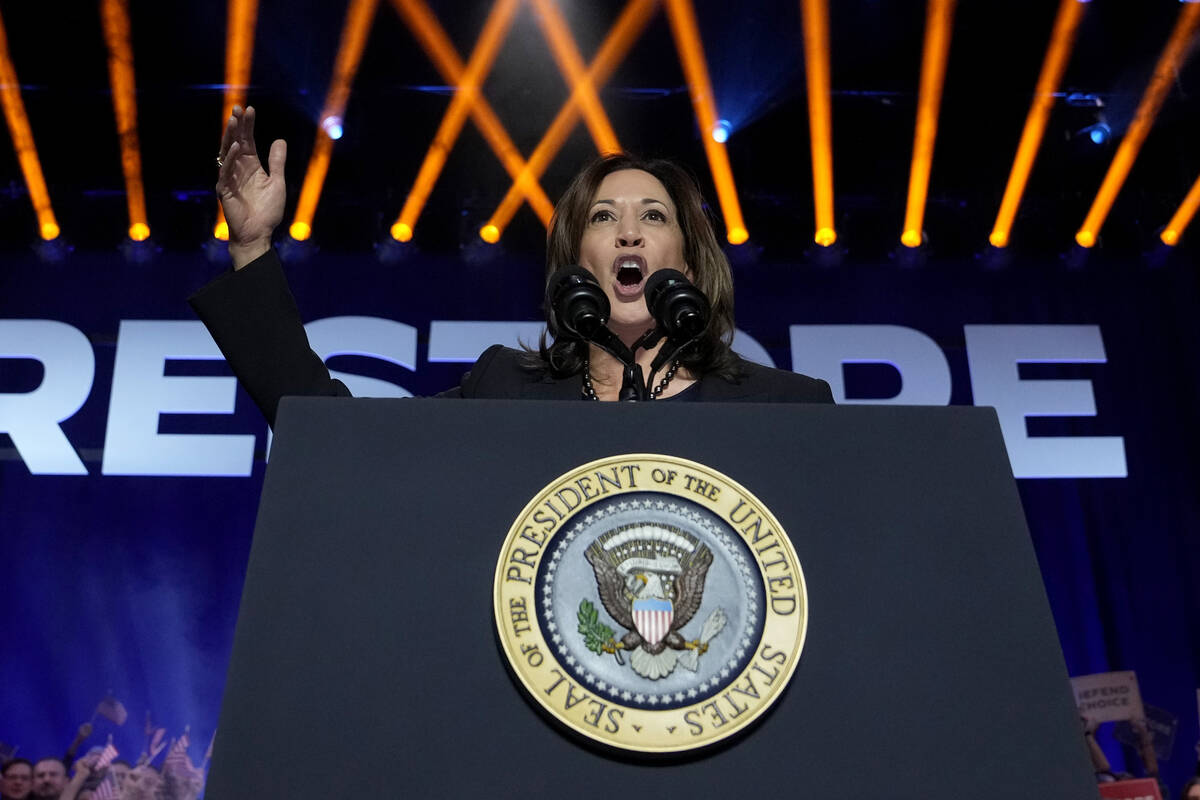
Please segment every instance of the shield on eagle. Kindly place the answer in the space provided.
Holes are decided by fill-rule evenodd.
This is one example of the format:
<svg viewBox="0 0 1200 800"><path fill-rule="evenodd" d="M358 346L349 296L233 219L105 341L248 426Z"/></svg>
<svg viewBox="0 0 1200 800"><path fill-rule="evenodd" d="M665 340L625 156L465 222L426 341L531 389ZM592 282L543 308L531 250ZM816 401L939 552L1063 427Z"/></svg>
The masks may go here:
<svg viewBox="0 0 1200 800"><path fill-rule="evenodd" d="M670 632L673 618L673 604L671 600L662 598L653 597L649 598L634 598L632 605L632 614L637 631L650 646L657 644Z"/></svg>

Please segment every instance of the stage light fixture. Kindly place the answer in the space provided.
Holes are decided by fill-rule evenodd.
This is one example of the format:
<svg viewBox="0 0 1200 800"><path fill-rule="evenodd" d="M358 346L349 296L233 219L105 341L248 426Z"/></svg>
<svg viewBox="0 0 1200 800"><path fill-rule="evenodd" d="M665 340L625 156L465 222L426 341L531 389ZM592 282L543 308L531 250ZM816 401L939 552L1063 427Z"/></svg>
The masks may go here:
<svg viewBox="0 0 1200 800"><path fill-rule="evenodd" d="M1104 105L1103 100L1097 95L1093 93L1084 93L1075 92L1068 94L1065 98L1065 103L1070 106L1077 107L1091 107L1102 108Z"/></svg>
<svg viewBox="0 0 1200 800"><path fill-rule="evenodd" d="M129 233L129 237L122 242L119 248L127 263L138 265L150 264L162 250L156 245L153 240L149 238L149 232L147 228L144 238L135 238L133 229ZM144 232L140 230L136 233L140 234Z"/></svg>
<svg viewBox="0 0 1200 800"><path fill-rule="evenodd" d="M321 123L321 126L330 139L335 140L342 138L344 130L342 118L337 115L331 115L324 118Z"/></svg>
<svg viewBox="0 0 1200 800"><path fill-rule="evenodd" d="M311 235L311 226L305 222L295 221L289 227L289 234L292 239L301 242L308 240Z"/></svg>
<svg viewBox="0 0 1200 800"><path fill-rule="evenodd" d="M669 24L683 69L718 197L718 201L727 230L727 239L732 244L742 244L749 236L743 218L726 149L709 134L719 121L694 8L691 0L667 0L666 7Z"/></svg>
<svg viewBox="0 0 1200 800"><path fill-rule="evenodd" d="M1002 248L1007 246L1012 226L1038 152L1061 79L1070 56L1085 4L1079 0L1061 0L1051 35L1051 40L1035 87L1033 100L1028 113L998 213L988 240L993 247ZM1065 98L1068 105L1102 106L1097 95L1074 93Z"/></svg>
<svg viewBox="0 0 1200 800"><path fill-rule="evenodd" d="M519 207L523 194L522 181L538 181L551 161L557 154L579 118L581 107L581 86L574 86L570 97L561 108L535 148L525 168L514 180L503 199L486 223L495 227L501 236ZM586 84L596 87L603 85L643 30L656 9L656 0L630 0L610 30L593 59L585 76Z"/></svg>
<svg viewBox="0 0 1200 800"><path fill-rule="evenodd" d="M407 260L415 251L415 246L410 243L398 241L390 232L380 236L373 246L377 259L381 264L394 265Z"/></svg>
<svg viewBox="0 0 1200 800"><path fill-rule="evenodd" d="M1106 143L1111 137L1112 133L1111 129L1106 122L1101 121L1082 130L1079 134L1086 134L1093 144L1100 145Z"/></svg>
<svg viewBox="0 0 1200 800"><path fill-rule="evenodd" d="M312 257L319 250L310 238L300 239L296 238L293 232L289 231L289 235L281 237L276 244L276 250L281 260L286 263L303 263Z"/></svg>
<svg viewBox="0 0 1200 800"><path fill-rule="evenodd" d="M480 228L479 234L481 239L490 244L494 244L498 242L500 238L500 231L498 227L492 224L486 224Z"/></svg>
<svg viewBox="0 0 1200 800"><path fill-rule="evenodd" d="M228 241L229 235L228 225L222 216L214 226L213 235L214 238L221 241Z"/></svg>
<svg viewBox="0 0 1200 800"><path fill-rule="evenodd" d="M819 228L816 232L814 238L814 242L822 247L828 247L834 244L837 240L837 235L833 228Z"/></svg>
<svg viewBox="0 0 1200 800"><path fill-rule="evenodd" d="M413 232L412 227L404 223L398 222L391 226L390 230L390 234L395 241L400 242L410 242L413 236Z"/></svg>
<svg viewBox="0 0 1200 800"><path fill-rule="evenodd" d="M1144 93L1132 120L1118 147L1108 170L1085 219L1076 234L1075 240L1083 249L1093 246L1111 208L1131 169L1188 52L1189 44L1200 22L1200 2L1184 3L1170 37L1156 65L1151 80Z"/></svg>
<svg viewBox="0 0 1200 800"><path fill-rule="evenodd" d="M48 264L58 264L65 260L74 249L61 235L48 239L43 238L35 243L33 247L35 255L40 262Z"/></svg>
<svg viewBox="0 0 1200 800"><path fill-rule="evenodd" d="M714 141L718 143L723 144L727 142L732 130L732 125L728 120L720 119L714 126L711 131L711 135Z"/></svg>

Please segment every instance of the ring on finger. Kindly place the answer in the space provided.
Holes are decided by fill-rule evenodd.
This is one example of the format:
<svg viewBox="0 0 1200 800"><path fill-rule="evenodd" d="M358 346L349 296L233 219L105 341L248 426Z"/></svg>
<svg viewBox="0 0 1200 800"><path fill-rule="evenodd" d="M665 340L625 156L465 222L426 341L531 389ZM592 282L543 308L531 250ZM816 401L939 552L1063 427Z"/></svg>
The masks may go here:
<svg viewBox="0 0 1200 800"><path fill-rule="evenodd" d="M218 169L223 168L223 157L220 155L218 155L215 160L216 165Z"/></svg>

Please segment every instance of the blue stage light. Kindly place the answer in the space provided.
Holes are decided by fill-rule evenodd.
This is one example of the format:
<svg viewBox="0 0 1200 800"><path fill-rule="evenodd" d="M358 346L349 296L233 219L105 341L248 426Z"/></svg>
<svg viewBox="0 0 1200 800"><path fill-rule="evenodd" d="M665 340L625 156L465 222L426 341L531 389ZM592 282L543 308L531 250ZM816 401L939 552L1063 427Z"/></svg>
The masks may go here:
<svg viewBox="0 0 1200 800"><path fill-rule="evenodd" d="M711 135L714 141L718 143L726 143L732 130L732 124L727 119L720 119L713 127L711 131Z"/></svg>
<svg viewBox="0 0 1200 800"><path fill-rule="evenodd" d="M343 121L341 117L336 115L330 115L322 120L322 128L331 139L336 140L340 139L343 134Z"/></svg>
<svg viewBox="0 0 1200 800"><path fill-rule="evenodd" d="M1110 138L1112 134L1111 129L1107 123L1103 122L1099 122L1085 129L1088 136L1094 144L1099 145L1106 143Z"/></svg>

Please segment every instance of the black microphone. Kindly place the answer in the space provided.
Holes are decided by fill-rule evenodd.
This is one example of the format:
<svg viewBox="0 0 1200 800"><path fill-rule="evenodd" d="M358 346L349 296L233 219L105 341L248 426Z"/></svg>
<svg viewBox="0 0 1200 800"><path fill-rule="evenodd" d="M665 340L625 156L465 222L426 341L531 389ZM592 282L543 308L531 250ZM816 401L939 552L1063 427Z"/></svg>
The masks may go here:
<svg viewBox="0 0 1200 800"><path fill-rule="evenodd" d="M679 271L671 269L662 269L651 274L647 280L644 293L648 309L670 340L691 340L700 336L708 326L711 308L708 299Z"/></svg>
<svg viewBox="0 0 1200 800"><path fill-rule="evenodd" d="M610 315L610 303L595 277L583 267L572 265L562 267L553 274L547 285L547 302L555 317L561 330L571 336L588 341L593 339L606 324Z"/></svg>

